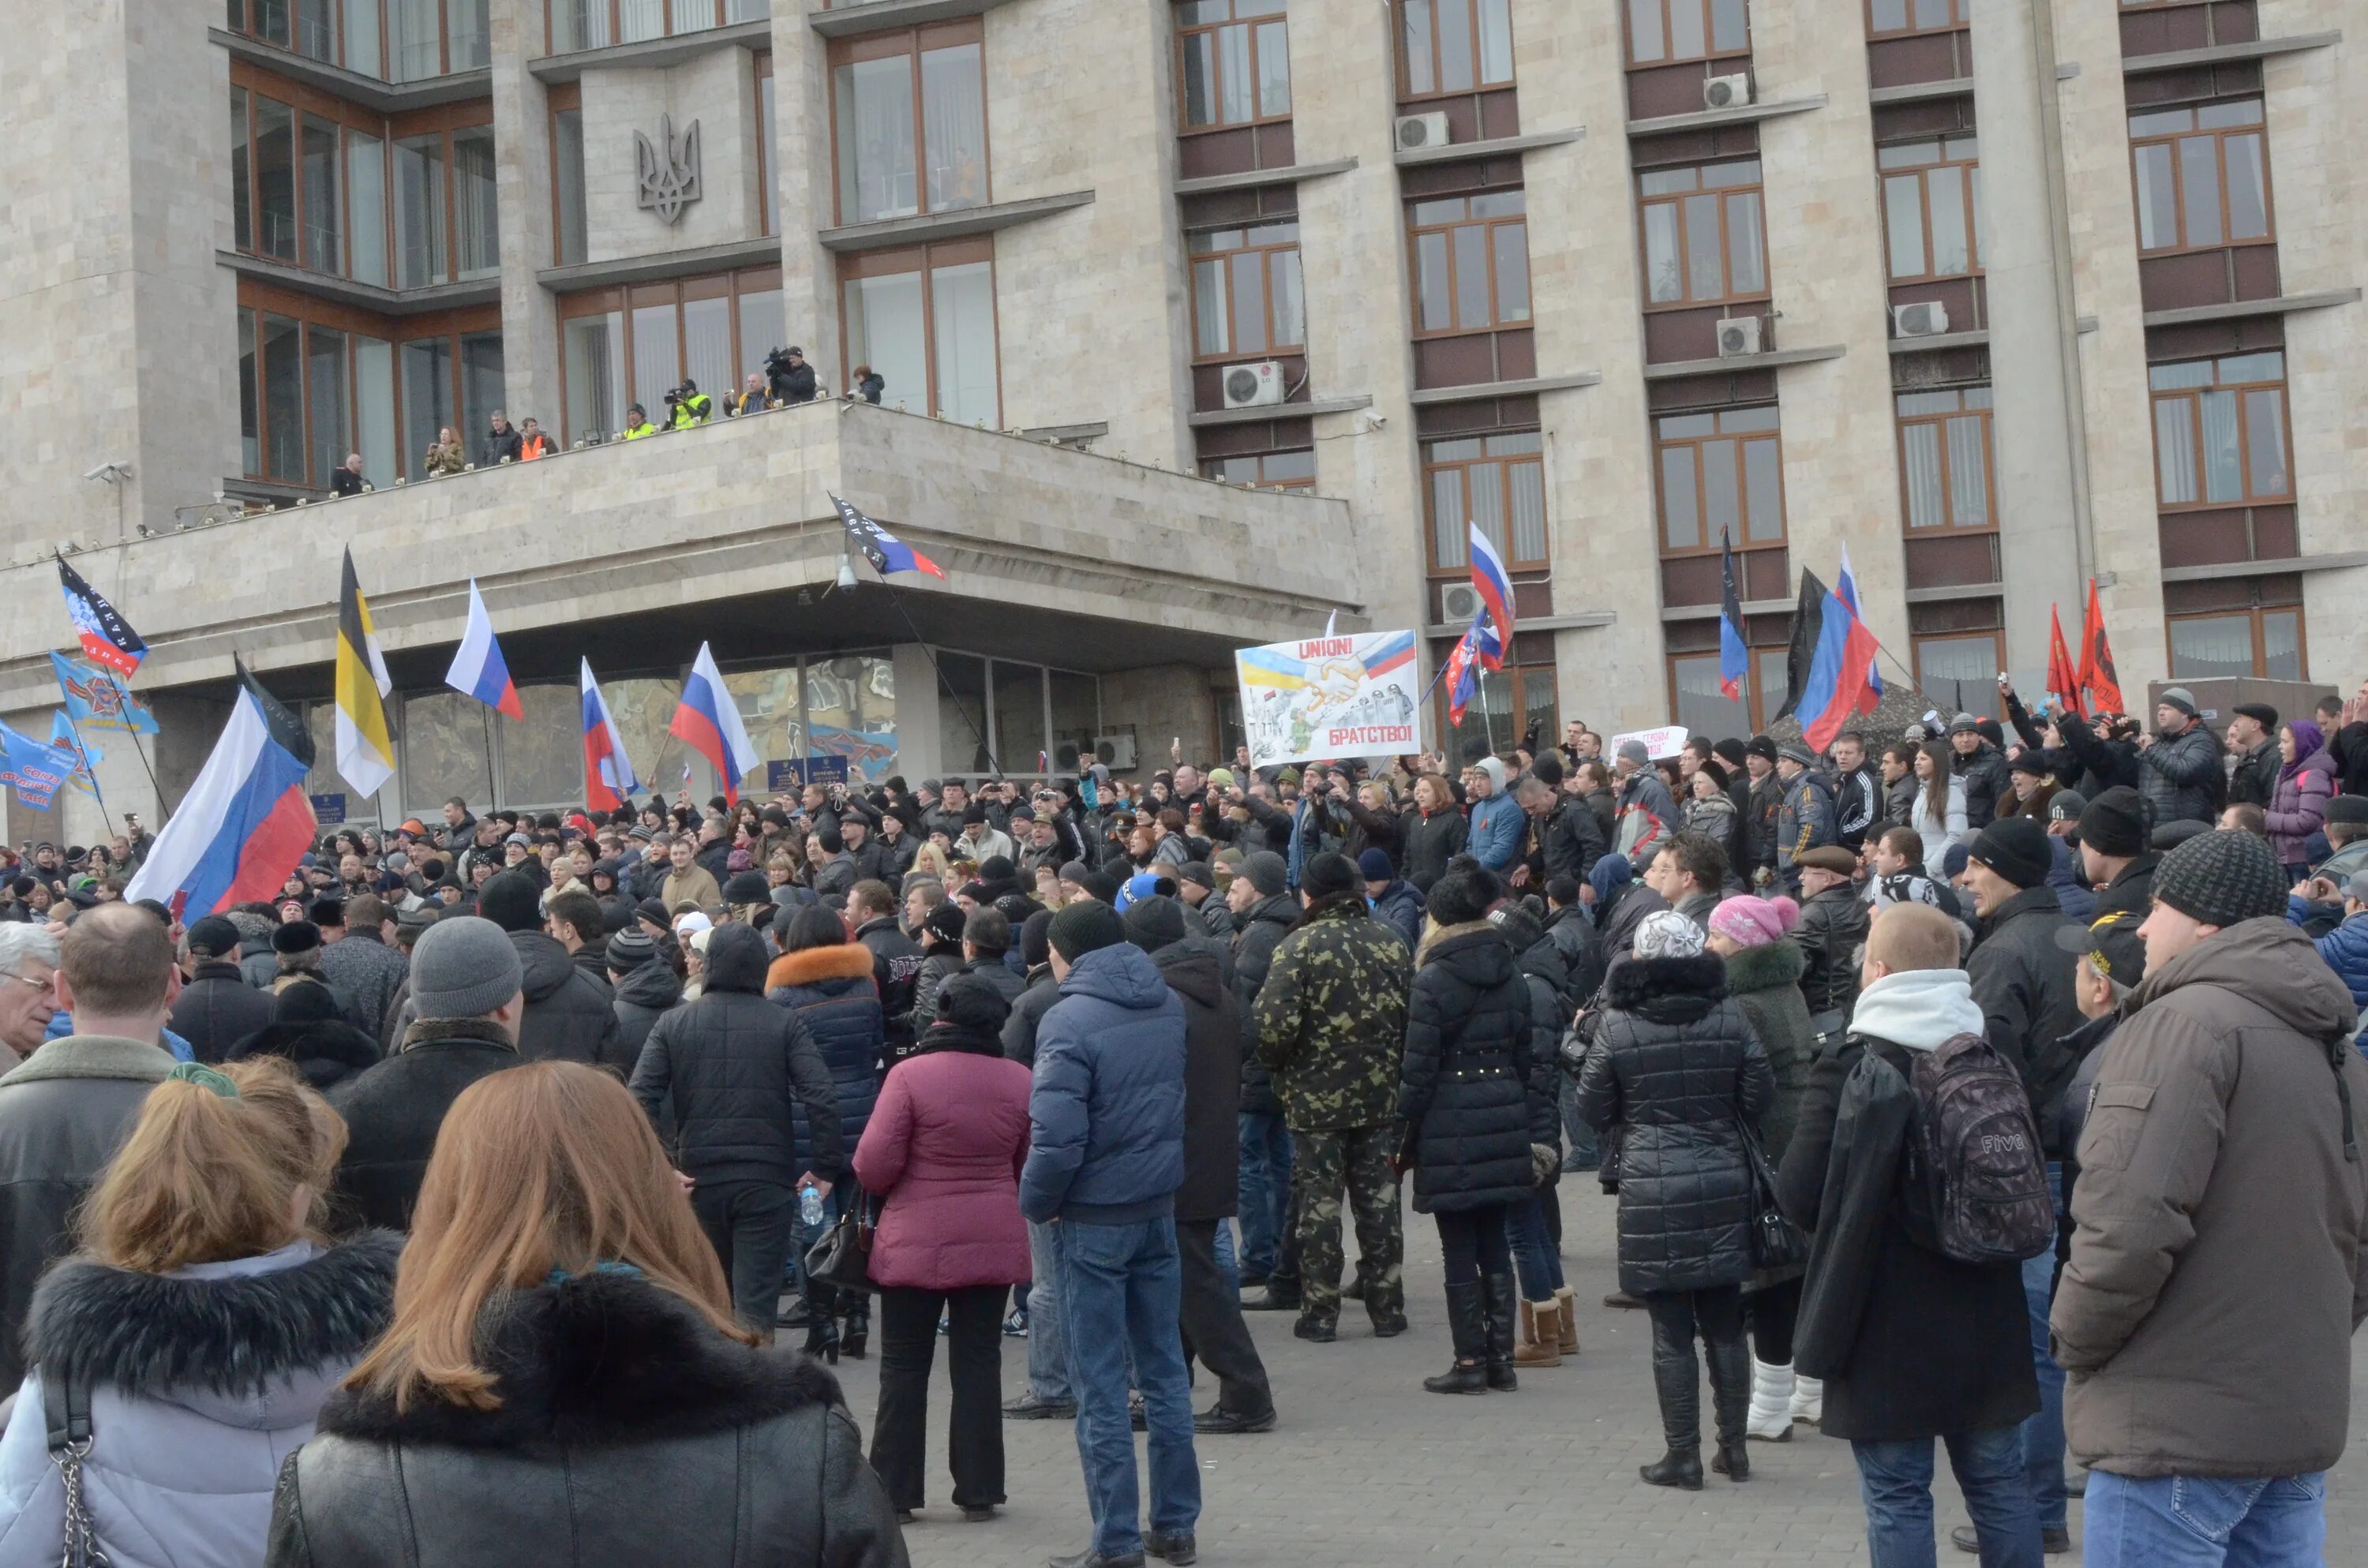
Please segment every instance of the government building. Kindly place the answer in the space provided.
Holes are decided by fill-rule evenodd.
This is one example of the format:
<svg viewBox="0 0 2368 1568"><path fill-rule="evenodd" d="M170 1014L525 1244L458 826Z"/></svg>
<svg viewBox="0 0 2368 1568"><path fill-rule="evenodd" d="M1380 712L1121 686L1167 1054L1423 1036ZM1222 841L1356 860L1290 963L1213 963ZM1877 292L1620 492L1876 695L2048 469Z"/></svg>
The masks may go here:
<svg viewBox="0 0 2368 1568"><path fill-rule="evenodd" d="M1885 675L1980 711L2003 668L2038 689L2055 608L2073 637L2093 576L2124 686L2237 674L2351 685L2368 666L2368 457L2362 275L2368 223L2368 67L2336 0L109 0L17 9L0 81L10 161L0 267L0 413L10 431L0 717L43 735L58 695L45 651L72 645L50 558L62 550L153 645L136 683L163 733L100 738L110 807L177 798L212 742L237 658L309 718L325 812L392 823L446 798L552 805L580 794L579 660L601 676L643 778L673 790L686 756L663 733L682 673L703 640L725 669L770 775L1066 771L1097 747L1122 767L1228 750L1239 734L1232 649L1341 627L1417 630L1426 680L1473 614L1467 530L1482 528L1513 574L1520 631L1460 739L1567 721L1746 733L1778 711L1797 574L1850 563ZM350 547L393 674L398 774L375 801L344 799L327 738L339 559ZM521 724L441 687L475 579L526 704ZM837 494L947 567L947 581L846 572ZM822 383L814 403L727 417L724 405L795 345ZM1720 695L1717 620L1729 542L1754 665L1740 702ZM687 378L715 404L707 425L627 440L634 404L659 426ZM537 421L550 455L504 464L487 442L493 414ZM13 838L96 831L85 796L61 816L11 807ZM332 494L349 453L366 489Z"/></svg>

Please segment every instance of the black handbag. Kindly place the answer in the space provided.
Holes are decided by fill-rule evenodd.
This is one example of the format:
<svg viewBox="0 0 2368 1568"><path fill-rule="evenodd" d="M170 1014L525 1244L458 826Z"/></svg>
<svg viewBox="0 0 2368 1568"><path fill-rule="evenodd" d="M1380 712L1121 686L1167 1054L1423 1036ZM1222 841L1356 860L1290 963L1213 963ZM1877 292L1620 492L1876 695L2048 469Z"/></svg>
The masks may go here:
<svg viewBox="0 0 2368 1568"><path fill-rule="evenodd" d="M1744 1151L1752 1186L1753 1210L1749 1227L1749 1245L1752 1263L1757 1270L1789 1269L1805 1265L1808 1254L1807 1238L1782 1214L1776 1197L1773 1174L1757 1134L1738 1119L1736 1125Z"/></svg>
<svg viewBox="0 0 2368 1568"><path fill-rule="evenodd" d="M810 1246L803 1260L806 1278L842 1290L872 1293L877 1290L868 1275L874 1224L868 1212L868 1199L860 1198Z"/></svg>
<svg viewBox="0 0 2368 1568"><path fill-rule="evenodd" d="M91 1449L93 1435L89 1387L81 1380L47 1368L42 1369L47 1449L60 1473L63 1489L63 1568L109 1568L109 1561L99 1543L84 1489L84 1463Z"/></svg>

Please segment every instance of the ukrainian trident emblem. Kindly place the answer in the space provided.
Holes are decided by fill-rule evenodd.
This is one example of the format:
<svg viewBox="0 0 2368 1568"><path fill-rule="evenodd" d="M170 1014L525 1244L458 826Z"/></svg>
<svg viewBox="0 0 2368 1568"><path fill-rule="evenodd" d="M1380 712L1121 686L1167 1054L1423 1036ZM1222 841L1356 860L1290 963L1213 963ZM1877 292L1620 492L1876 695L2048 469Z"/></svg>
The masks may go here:
<svg viewBox="0 0 2368 1568"><path fill-rule="evenodd" d="M700 123L694 119L677 140L673 133L670 115L661 115L660 135L655 143L644 132L635 132L639 188L638 207L655 212L668 226L677 222L685 206L700 199Z"/></svg>

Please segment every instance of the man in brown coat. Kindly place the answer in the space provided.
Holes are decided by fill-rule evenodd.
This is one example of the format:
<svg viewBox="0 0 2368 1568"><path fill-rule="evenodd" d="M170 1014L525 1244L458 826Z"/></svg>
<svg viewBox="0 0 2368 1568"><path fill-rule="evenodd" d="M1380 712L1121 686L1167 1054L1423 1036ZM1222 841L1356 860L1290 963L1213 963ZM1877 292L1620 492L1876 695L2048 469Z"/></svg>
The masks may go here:
<svg viewBox="0 0 2368 1568"><path fill-rule="evenodd" d="M2286 881L2266 844L2248 833L2198 835L2161 859L2146 923L2146 974L2104 1051L2078 1153L2080 1171L2070 1206L2077 1228L2051 1316L2055 1358L2068 1374L2065 1418L2071 1453L2091 1468L2085 1510L2086 1561L2171 1568L2239 1562L2279 1568L2320 1563L2325 1532L2325 1475L2345 1449L2352 1334L2368 1308L2368 1065L2349 1040L2358 1013L2346 988L2283 913Z"/></svg>

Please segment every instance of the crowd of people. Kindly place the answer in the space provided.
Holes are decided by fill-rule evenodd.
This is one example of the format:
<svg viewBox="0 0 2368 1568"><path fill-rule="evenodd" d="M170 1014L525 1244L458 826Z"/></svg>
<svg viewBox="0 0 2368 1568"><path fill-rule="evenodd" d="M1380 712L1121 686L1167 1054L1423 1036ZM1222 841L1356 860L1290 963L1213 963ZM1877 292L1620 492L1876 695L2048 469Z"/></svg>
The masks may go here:
<svg viewBox="0 0 2368 1568"><path fill-rule="evenodd" d="M2343 846L2368 834L2368 691L2309 722L2248 705L2216 735L2174 687L2151 716L2035 719L2003 688L2011 733L1969 713L1894 742L1695 739L1666 759L1575 725L1494 755L1264 768L1174 764L1148 777L817 784L768 802L654 799L610 813L473 811L326 835L271 902L178 921L122 893L149 840L23 847L0 897L0 1382L19 1387L0 1446L0 1562L59 1552L306 1564L473 1561L535 1533L600 1540L604 1562L904 1562L901 1526L929 1506L928 1388L941 1339L951 1382L951 1507L984 1524L1006 1504L1005 1420L1074 1422L1091 1540L1057 1568L1195 1561L1203 1443L1272 1431L1282 1415L1246 1312L1287 1312L1299 1339L1332 1345L1353 1301L1376 1339L1407 1331L1404 1203L1436 1227L1451 1358L1422 1385L1440 1395L1511 1394L1580 1353L1578 1298L1560 1257L1567 1178L1588 1173L1616 1208L1617 1307L1645 1312L1664 1451L1640 1479L1685 1491L1752 1478L1751 1441L1790 1442L1804 1422L1852 1445L1875 1568L1932 1562L1934 1441L1943 1444L1974 1521L1954 1543L1998 1568L2067 1551L2074 1486L2092 1564L2318 1562L2328 1470L2344 1448L2351 1333L2368 1310L2367 873L2341 876ZM880 1392L866 1440L829 1368L875 1348ZM1004 1339L1025 1338L1025 1389L1004 1397Z"/></svg>

